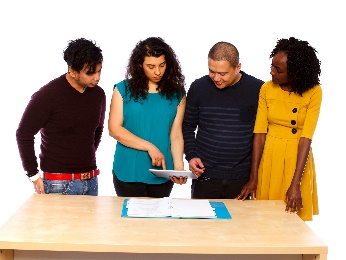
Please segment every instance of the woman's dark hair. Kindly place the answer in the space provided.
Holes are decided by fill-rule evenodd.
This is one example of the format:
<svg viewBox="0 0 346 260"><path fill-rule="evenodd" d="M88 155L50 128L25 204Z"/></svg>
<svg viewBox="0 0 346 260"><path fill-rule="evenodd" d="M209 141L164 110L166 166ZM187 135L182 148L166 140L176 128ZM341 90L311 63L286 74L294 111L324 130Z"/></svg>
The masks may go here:
<svg viewBox="0 0 346 260"><path fill-rule="evenodd" d="M88 69L87 74L91 75L91 74L95 73L97 65L103 62L103 58L102 51L93 41L87 40L83 38L78 39L69 41L68 45L64 51L63 56L68 66L71 66L75 71L80 72L86 65Z"/></svg>
<svg viewBox="0 0 346 260"><path fill-rule="evenodd" d="M130 56L125 77L125 80L129 82L129 89L126 90L131 92L130 93L134 100L142 100L146 99L149 87L148 86L148 79L143 70L143 64L145 57L159 57L164 54L166 62L166 69L164 74L158 84L157 89L161 95L166 97L169 101L175 98L180 99L185 92L185 79L180 64L174 51L162 38L156 37L150 37L137 43Z"/></svg>
<svg viewBox="0 0 346 260"><path fill-rule="evenodd" d="M275 47L271 53L270 58L272 58L277 53L281 51L285 52L287 55L287 69L288 77L291 82L291 91L298 94L302 96L303 93L317 85L321 84L320 83L319 77L321 73L320 62L316 55L317 51L306 41L300 40L293 37L288 38L290 39L282 39L278 40Z"/></svg>

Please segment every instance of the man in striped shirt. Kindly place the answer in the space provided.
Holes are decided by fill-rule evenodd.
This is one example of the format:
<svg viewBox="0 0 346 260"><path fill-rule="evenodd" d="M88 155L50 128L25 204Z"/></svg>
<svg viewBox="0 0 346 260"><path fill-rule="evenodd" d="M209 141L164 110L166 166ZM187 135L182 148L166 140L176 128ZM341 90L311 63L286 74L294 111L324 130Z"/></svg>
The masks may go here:
<svg viewBox="0 0 346 260"><path fill-rule="evenodd" d="M186 159L189 163L189 169L196 175L197 179L192 180L191 193L191 198L210 199L235 199L249 179L251 167L251 158L253 138L253 131L258 102L260 87L264 82L241 71L241 63L239 63L239 52L235 46L226 42L218 42L209 50L208 59L209 75L203 76L192 83L187 94L187 102L183 125L183 131Z"/></svg>

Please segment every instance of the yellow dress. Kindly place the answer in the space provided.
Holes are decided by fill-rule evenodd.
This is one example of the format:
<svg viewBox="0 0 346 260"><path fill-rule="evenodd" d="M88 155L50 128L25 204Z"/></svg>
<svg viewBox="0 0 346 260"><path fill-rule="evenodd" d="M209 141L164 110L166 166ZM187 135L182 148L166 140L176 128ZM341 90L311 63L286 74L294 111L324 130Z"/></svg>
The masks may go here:
<svg viewBox="0 0 346 260"><path fill-rule="evenodd" d="M322 92L321 87L317 85L305 93L301 96L297 94L282 90L279 85L274 84L272 81L267 81L261 88L255 126L254 133L267 133L263 152L258 171L258 182L256 194L258 200L285 200L286 192L290 185L295 171L298 151L298 145L300 137L312 139L318 119L322 98ZM303 204L303 209L298 211L298 215L304 220L312 220L312 216L319 214L315 166L311 147L309 156L306 164L301 183L301 188Z"/></svg>

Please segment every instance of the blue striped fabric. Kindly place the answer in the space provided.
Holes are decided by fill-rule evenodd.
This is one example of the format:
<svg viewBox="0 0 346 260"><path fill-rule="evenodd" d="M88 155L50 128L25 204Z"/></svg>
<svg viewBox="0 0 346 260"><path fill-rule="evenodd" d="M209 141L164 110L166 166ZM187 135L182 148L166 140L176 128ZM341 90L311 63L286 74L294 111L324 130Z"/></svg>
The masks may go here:
<svg viewBox="0 0 346 260"><path fill-rule="evenodd" d="M201 159L206 169L203 175L205 177L221 179L237 179L249 176L251 167L251 158L253 134L253 130L257 108L259 91L263 81L257 79L241 71L242 75L241 80L234 85L223 89L218 89L211 80L208 75L196 80L192 83L187 95L187 103L183 125L183 130L185 146L185 153L187 161L195 157L197 157Z"/></svg>

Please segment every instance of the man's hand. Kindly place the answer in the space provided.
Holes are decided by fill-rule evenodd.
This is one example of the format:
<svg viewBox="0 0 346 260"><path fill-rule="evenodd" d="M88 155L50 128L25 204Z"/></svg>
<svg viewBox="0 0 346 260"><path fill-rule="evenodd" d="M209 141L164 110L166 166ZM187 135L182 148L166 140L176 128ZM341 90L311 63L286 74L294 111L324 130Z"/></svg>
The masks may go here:
<svg viewBox="0 0 346 260"><path fill-rule="evenodd" d="M43 181L41 177L39 178L35 181L33 182L35 193L40 194L45 194Z"/></svg>
<svg viewBox="0 0 346 260"><path fill-rule="evenodd" d="M194 158L189 161L189 169L197 178L201 176L204 172L205 169L203 164L200 158Z"/></svg>

